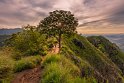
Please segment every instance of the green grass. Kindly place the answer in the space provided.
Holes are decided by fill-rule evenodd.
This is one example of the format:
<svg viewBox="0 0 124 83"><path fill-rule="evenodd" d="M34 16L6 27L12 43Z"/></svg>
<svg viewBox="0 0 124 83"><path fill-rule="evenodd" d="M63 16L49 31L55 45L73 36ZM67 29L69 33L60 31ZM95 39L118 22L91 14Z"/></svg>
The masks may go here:
<svg viewBox="0 0 124 83"><path fill-rule="evenodd" d="M107 55L107 57L111 59L121 70L124 76L124 65L123 67L124 61L124 52L123 54L117 45L112 43L108 40L105 38L101 36L92 36L87 38L94 46L95 46L100 50L103 52L104 52L105 55Z"/></svg>
<svg viewBox="0 0 124 83"><path fill-rule="evenodd" d="M5 50L0 51L0 82L6 81L5 82L5 83L10 80L13 74L13 67L15 62L14 61L10 56L11 56L11 52L7 51L9 50L7 48L5 52Z"/></svg>
<svg viewBox="0 0 124 83"><path fill-rule="evenodd" d="M44 70L45 70L44 73L42 80L42 83L70 83L69 80L71 76L68 72L69 72L69 70L63 67L63 66L56 63L52 63L48 64Z"/></svg>
<svg viewBox="0 0 124 83"><path fill-rule="evenodd" d="M73 79L71 83L97 83L96 79L92 78L80 78L78 77L74 79L74 81Z"/></svg>
<svg viewBox="0 0 124 83"><path fill-rule="evenodd" d="M88 82L88 78L83 78L81 77L81 73L80 68L76 65L75 64L72 60L67 58L66 56L62 55L47 55L47 56L44 62L43 61L43 65L45 68L43 72L44 72L42 76L41 83L96 83L98 82L94 82L97 80L93 81L95 80L89 80Z"/></svg>
<svg viewBox="0 0 124 83"><path fill-rule="evenodd" d="M41 61L41 57L39 56L29 56L31 57L27 57L23 58L15 63L14 68L14 72L20 72L24 70L33 68L37 66L38 65L40 65Z"/></svg>
<svg viewBox="0 0 124 83"><path fill-rule="evenodd" d="M77 56L83 60L82 62L83 66L81 67L87 70L88 71L85 71L87 75L88 73L88 77L91 76L99 76L95 78L100 81L105 81L103 80L105 76L106 81L107 80L109 80L109 82L117 82L117 80L120 80L116 78L121 78L122 80L121 72L119 68L101 51L94 46L84 37L77 35L74 36L70 38L64 36L63 38L63 42L62 42L63 44L62 51L61 53L68 57L70 57L70 55L73 56ZM83 48L80 47L80 45L76 45L73 40L75 39L81 43ZM76 65L77 63L78 65L80 61L78 58L77 61L79 61L78 63L76 61ZM112 71L112 73L106 72L108 71ZM75 60L77 60L74 57L73 57ZM85 77L85 74L84 75Z"/></svg>
<svg viewBox="0 0 124 83"><path fill-rule="evenodd" d="M47 55L45 61L44 60L43 65L46 65L54 62L58 62L62 59L61 58L60 56L51 55Z"/></svg>
<svg viewBox="0 0 124 83"><path fill-rule="evenodd" d="M14 54L15 52L10 48L2 48L0 51L0 83L10 83L10 82L12 79L15 73L16 72L20 72L24 70L36 67L38 65L40 65L41 61L41 56L37 55L38 56L34 56L22 57L21 59L17 60L13 58L13 55L16 55Z"/></svg>

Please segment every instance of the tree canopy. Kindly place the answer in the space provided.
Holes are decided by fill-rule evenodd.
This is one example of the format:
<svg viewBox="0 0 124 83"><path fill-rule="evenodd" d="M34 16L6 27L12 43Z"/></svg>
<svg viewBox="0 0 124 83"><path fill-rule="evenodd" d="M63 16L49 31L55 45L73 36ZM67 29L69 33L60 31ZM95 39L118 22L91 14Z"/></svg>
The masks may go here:
<svg viewBox="0 0 124 83"><path fill-rule="evenodd" d="M61 48L61 40L62 34L67 34L74 33L76 32L76 28L78 25L78 21L70 11L58 10L54 10L56 11L50 12L48 17L44 18L44 20L43 20L39 23L38 30L43 33L50 35L48 36L52 36L56 37L59 44L59 48Z"/></svg>

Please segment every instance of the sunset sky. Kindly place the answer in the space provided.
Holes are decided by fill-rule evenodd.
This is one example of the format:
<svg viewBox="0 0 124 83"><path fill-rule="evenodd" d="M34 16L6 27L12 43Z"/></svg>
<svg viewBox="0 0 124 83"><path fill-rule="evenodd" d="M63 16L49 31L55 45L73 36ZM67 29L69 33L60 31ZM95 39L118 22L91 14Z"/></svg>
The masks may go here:
<svg viewBox="0 0 124 83"><path fill-rule="evenodd" d="M33 25L37 25L39 22L41 20L48 15L49 12L55 10L60 10L60 9L64 10L68 10L72 12L79 21L79 25L77 28L77 29L79 33L94 34L106 34L120 33L124 33L124 0L0 0L0 28L19 28L24 25L29 24Z"/></svg>

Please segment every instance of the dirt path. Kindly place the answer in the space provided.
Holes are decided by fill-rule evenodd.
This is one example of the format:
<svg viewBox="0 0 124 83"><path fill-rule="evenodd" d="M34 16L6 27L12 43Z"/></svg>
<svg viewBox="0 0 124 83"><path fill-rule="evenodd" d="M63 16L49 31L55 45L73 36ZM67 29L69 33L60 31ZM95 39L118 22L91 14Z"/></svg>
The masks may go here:
<svg viewBox="0 0 124 83"><path fill-rule="evenodd" d="M21 72L15 75L15 77L11 83L40 83L41 77L41 71L42 71L41 67L37 67L33 69L29 69Z"/></svg>
<svg viewBox="0 0 124 83"><path fill-rule="evenodd" d="M57 43L57 45L53 47L50 53L55 54L59 53L59 45Z"/></svg>
<svg viewBox="0 0 124 83"><path fill-rule="evenodd" d="M40 83L41 78L42 74L42 68L40 67L35 67L37 68L25 70L19 73L17 73L11 83ZM55 54L59 53L59 49L58 45L57 45L53 47L50 53L51 54Z"/></svg>

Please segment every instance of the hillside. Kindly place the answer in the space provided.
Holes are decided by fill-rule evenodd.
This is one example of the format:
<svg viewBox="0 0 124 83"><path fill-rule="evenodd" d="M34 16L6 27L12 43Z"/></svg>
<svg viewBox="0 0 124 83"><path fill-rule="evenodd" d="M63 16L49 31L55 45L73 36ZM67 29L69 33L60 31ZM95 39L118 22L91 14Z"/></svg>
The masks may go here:
<svg viewBox="0 0 124 83"><path fill-rule="evenodd" d="M102 81L103 82L107 81L108 79L109 83L121 83L120 79L122 78L121 75L122 74L119 68L108 58L107 57L105 54L96 48L85 38L81 36L77 35L73 38L65 38L65 42L64 42L65 44L64 53L68 53L64 55L66 55L70 56L71 55L73 57L77 56L81 58L84 62L85 60L85 63L87 63L90 65L86 65L90 68L88 72L89 72L90 75L88 76L92 76L94 77L100 82ZM82 72L86 70L86 71L89 69L86 69L82 70ZM86 76L85 74L82 75ZM103 42L106 43L108 42Z"/></svg>
<svg viewBox="0 0 124 83"><path fill-rule="evenodd" d="M124 76L124 53L122 53L118 46L116 44L112 43L108 40L105 38L101 36L93 36L86 38L96 47L100 50L109 58L120 68Z"/></svg>
<svg viewBox="0 0 124 83"><path fill-rule="evenodd" d="M49 83L50 81L53 83L63 83L110 83L123 83L123 67L121 64L123 63L124 59L123 60L124 55L122 55L119 49L114 43L114 46L118 52L119 50L120 54L119 55L115 55L115 57L110 57L108 53L107 55L108 50L105 54L105 50L97 49L94 45L89 42L90 41L89 39L94 40L90 37L88 37L88 41L85 37L75 34L75 35L71 37L63 36L62 49L60 54L57 54L53 52L49 52L46 56L29 56L23 57L20 59L15 60L14 57L13 53L16 53L10 48L5 48L1 49L0 54L1 63L5 63L4 64L0 64L0 71L2 71L2 73L0 73L1 82L5 83L11 81L13 81L10 83L16 83L16 82L18 79L23 80L17 83L31 83L31 79L32 81L32 83L36 83L40 81L43 83ZM107 44L108 47L112 45L113 47L113 44L106 39L100 36L97 38L100 39L100 38L104 40L102 43L105 44ZM110 54L114 53L118 53L114 50L109 52L111 53ZM57 48L58 47L54 48L56 50ZM28 70L28 69L32 69L33 70ZM116 63L115 61L116 59Z"/></svg>

